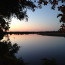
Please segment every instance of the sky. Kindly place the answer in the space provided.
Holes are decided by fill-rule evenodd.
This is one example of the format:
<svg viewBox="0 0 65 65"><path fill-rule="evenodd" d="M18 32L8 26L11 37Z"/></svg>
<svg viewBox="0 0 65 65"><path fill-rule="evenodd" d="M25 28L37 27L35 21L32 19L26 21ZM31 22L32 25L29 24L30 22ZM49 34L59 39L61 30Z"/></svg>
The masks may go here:
<svg viewBox="0 0 65 65"><path fill-rule="evenodd" d="M47 6L43 6L42 9L37 9L33 12L30 10L27 11L28 16L29 18L28 17L28 22L25 21L27 20L22 20L20 21L15 18L12 18L12 20L10 26L10 30L8 31L55 31L59 30L59 29L61 25L61 23L59 21L60 18L57 18L57 15L60 13L57 8L54 10L51 9L51 5L49 3Z"/></svg>

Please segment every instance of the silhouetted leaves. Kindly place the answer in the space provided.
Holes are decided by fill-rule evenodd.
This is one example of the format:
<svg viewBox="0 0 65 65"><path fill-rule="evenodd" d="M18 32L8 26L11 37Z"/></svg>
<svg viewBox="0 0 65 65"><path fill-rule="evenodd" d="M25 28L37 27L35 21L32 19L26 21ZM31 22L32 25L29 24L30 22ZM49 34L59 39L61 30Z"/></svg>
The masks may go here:
<svg viewBox="0 0 65 65"><path fill-rule="evenodd" d="M11 16L16 15L17 18L21 20L21 19L26 18L27 14L25 12L26 10L24 9L31 9L33 12L35 8L36 7L34 3L32 1L26 0L0 0L0 15L2 15L4 17L9 19Z"/></svg>
<svg viewBox="0 0 65 65"><path fill-rule="evenodd" d="M0 0L0 27L1 29L6 31L9 30L10 26L9 28L9 22L10 22L12 17L15 17L19 19L20 20L24 19L28 20L27 11L27 9L32 9L30 10L35 11L36 6L32 1L26 0Z"/></svg>
<svg viewBox="0 0 65 65"><path fill-rule="evenodd" d="M17 18L21 20L21 19L26 18L27 18L27 14L26 13L27 9L31 9L33 12L35 10L36 6L34 2L38 3L38 5L43 5L41 4L46 5L49 3L52 5L52 9L54 9L57 4L58 6L58 2L61 1L63 4L64 0L0 0L0 15L4 17L9 19L11 15L12 17L14 14Z"/></svg>
<svg viewBox="0 0 65 65"><path fill-rule="evenodd" d="M58 6L58 10L62 12L62 14L59 14L57 17L61 16L60 22L61 22L65 23L65 5L63 5L59 7Z"/></svg>
<svg viewBox="0 0 65 65"><path fill-rule="evenodd" d="M17 53L18 49L19 51L19 46L17 44L13 44L13 46L11 42L3 41L1 42L0 43L0 65L25 65L24 61L22 60L24 59L18 59L16 58L15 53Z"/></svg>
<svg viewBox="0 0 65 65"><path fill-rule="evenodd" d="M55 9L56 5L60 4L59 3L59 1L62 3L64 3L65 1L65 0L39 0L35 0L33 1L38 3L38 5L47 5L48 3L52 5L52 7L50 8Z"/></svg>
<svg viewBox="0 0 65 65"><path fill-rule="evenodd" d="M3 32L4 29L5 31L9 30L10 26L9 28L9 23L4 20L3 17L0 17L0 28Z"/></svg>
<svg viewBox="0 0 65 65"><path fill-rule="evenodd" d="M58 17L62 16L61 17L60 22L62 22L62 24L60 30L61 32L65 32L65 5L63 5L59 7L58 6L58 10L62 12L62 14L58 14L57 18Z"/></svg>
<svg viewBox="0 0 65 65"><path fill-rule="evenodd" d="M19 46L16 44L12 45L12 43L11 42L3 41L4 42L0 42L0 53L1 51L0 55L5 55L3 54L11 55L15 55L13 54L17 53L18 49L19 51Z"/></svg>
<svg viewBox="0 0 65 65"><path fill-rule="evenodd" d="M57 65L56 61L53 57L53 59L49 59L45 58L41 60L43 60L43 65Z"/></svg>
<svg viewBox="0 0 65 65"><path fill-rule="evenodd" d="M10 26L9 28L9 23L7 22L11 21L11 18L14 17L18 18L20 20L24 19L28 20L27 9L32 9L30 10L35 11L35 8L40 7L38 8L42 8L43 4L44 6L48 4L48 3L52 5L52 7L50 8L55 9L56 5L60 4L59 3L59 1L61 1L62 4L63 2L64 4L65 0L4 0L0 0L0 25L1 29L6 31L9 30ZM65 12L64 14L65 10L65 6L59 6L58 9L64 13L62 15L60 22L61 21L65 22ZM37 3L38 5L39 6L36 5ZM60 16L59 14L58 16ZM60 9L61 9L62 10L60 10ZM7 20L7 21L6 22L6 20Z"/></svg>

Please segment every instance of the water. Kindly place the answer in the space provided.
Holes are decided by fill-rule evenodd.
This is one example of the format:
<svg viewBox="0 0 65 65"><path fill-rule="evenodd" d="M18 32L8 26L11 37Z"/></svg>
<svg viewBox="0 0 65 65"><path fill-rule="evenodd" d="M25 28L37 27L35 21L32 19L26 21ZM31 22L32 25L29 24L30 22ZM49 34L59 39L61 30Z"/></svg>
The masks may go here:
<svg viewBox="0 0 65 65"><path fill-rule="evenodd" d="M17 54L16 53L17 58L21 58L21 57L25 60L23 61L30 64L28 65L42 65L42 60L40 59L46 58L50 59L55 58L58 64L61 65L65 65L65 38L63 37L49 36L45 36L33 34L28 34L30 35L9 35L9 37L11 41L13 44L16 43L20 46L20 48Z"/></svg>

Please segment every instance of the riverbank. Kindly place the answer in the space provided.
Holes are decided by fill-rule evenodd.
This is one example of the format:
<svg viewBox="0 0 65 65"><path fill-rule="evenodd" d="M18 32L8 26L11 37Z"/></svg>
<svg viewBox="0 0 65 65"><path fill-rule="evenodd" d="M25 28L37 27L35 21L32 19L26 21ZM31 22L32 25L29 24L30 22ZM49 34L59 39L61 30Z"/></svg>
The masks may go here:
<svg viewBox="0 0 65 65"><path fill-rule="evenodd" d="M60 36L65 37L65 33L41 33L38 35L42 35L53 36Z"/></svg>
<svg viewBox="0 0 65 65"><path fill-rule="evenodd" d="M19 34L23 35L21 34L36 34L41 35L54 36L61 36L65 37L65 33L62 33L55 31L48 32L50 31L46 32L4 32L4 34L11 34L9 35L15 34L19 35Z"/></svg>

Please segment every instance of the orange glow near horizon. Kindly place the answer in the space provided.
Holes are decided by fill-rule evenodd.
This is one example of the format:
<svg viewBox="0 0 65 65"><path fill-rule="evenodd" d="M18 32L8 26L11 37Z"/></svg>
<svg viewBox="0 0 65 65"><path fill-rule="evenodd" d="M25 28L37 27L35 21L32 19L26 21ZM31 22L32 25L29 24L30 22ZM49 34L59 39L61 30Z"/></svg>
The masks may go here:
<svg viewBox="0 0 65 65"><path fill-rule="evenodd" d="M44 31L49 29L50 28L46 26L46 27L35 23L34 25L32 22L30 22L20 21L16 19L13 18L11 23L10 26L10 30L8 31Z"/></svg>
<svg viewBox="0 0 65 65"><path fill-rule="evenodd" d="M57 17L57 16L59 13L57 9L56 10L52 10L50 9L51 5L48 4L48 6L46 6L41 9L36 9L34 13L30 10L27 11L27 14L29 18L28 17L28 22L25 22L25 20L20 21L17 19L13 17L11 22L9 31L55 31L59 30L59 29L61 25L61 23L60 23L58 18Z"/></svg>
<svg viewBox="0 0 65 65"><path fill-rule="evenodd" d="M35 26L26 26L20 25L22 26L16 25L18 26L12 26L9 31L46 31L50 28L45 29L47 28L36 27L35 29Z"/></svg>
<svg viewBox="0 0 65 65"><path fill-rule="evenodd" d="M16 27L9 28L11 29L8 31L44 31L42 29L38 28L31 27L27 26L29 27L25 26L18 27L20 26ZM46 30L45 28L44 30Z"/></svg>
<svg viewBox="0 0 65 65"><path fill-rule="evenodd" d="M9 31L56 31L59 30L61 24L59 23L59 20L56 18L57 17L57 13L56 13L57 11L52 11L50 9L47 9L46 6L45 9L43 7L42 10L37 10L37 12L32 13L31 11L28 11L28 16L29 16L29 19L28 22L25 22L25 20L19 21L18 19L15 18L12 18L12 21L11 22ZM46 14L45 12L47 12ZM48 10L49 10L49 11ZM42 12L43 11L43 12ZM50 12L51 12L51 13ZM44 15L43 15L44 14Z"/></svg>

